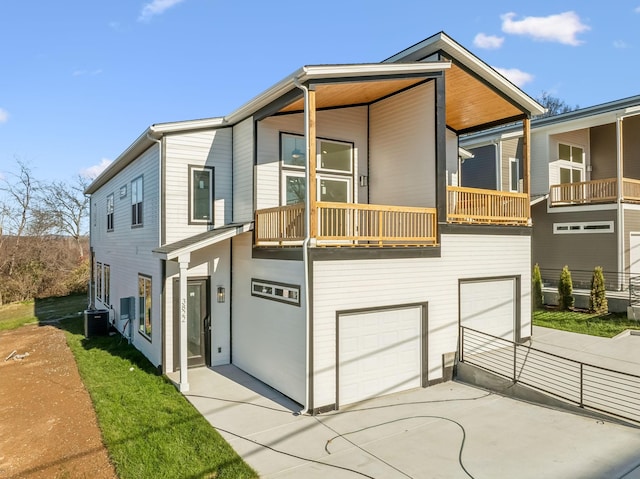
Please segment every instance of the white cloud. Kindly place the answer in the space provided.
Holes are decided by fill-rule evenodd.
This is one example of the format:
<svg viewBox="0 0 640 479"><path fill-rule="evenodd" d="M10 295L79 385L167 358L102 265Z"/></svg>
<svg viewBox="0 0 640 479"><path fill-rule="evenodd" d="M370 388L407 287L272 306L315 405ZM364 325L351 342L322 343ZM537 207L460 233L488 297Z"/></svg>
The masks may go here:
<svg viewBox="0 0 640 479"><path fill-rule="evenodd" d="M80 173L81 176L88 179L94 179L104 171L113 161L108 159L102 158L99 164L88 167L81 170Z"/></svg>
<svg viewBox="0 0 640 479"><path fill-rule="evenodd" d="M72 75L75 76L93 76L98 75L102 73L102 69L96 69L94 70L77 70L73 71Z"/></svg>
<svg viewBox="0 0 640 479"><path fill-rule="evenodd" d="M522 71L516 68L508 68L492 67L497 71L517 86L520 87L534 80L534 76L532 74Z"/></svg>
<svg viewBox="0 0 640 479"><path fill-rule="evenodd" d="M5 123L7 122L9 118L9 114L5 109L1 108L0 108L0 124Z"/></svg>
<svg viewBox="0 0 640 479"><path fill-rule="evenodd" d="M628 47L628 44L625 42L621 40L615 40L613 43L614 48L623 49Z"/></svg>
<svg viewBox="0 0 640 479"><path fill-rule="evenodd" d="M636 13L640 13L640 6L639 6L635 8L634 11Z"/></svg>
<svg viewBox="0 0 640 479"><path fill-rule="evenodd" d="M536 40L556 42L574 46L579 45L584 42L575 38L579 33L590 30L589 26L582 23L579 16L574 11L568 11L563 13L552 15L545 17L526 17L521 20L514 20L517 14L512 12L501 15L502 22L502 31L506 33L529 36Z"/></svg>
<svg viewBox="0 0 640 479"><path fill-rule="evenodd" d="M497 49L501 47L504 41L504 37L500 37L492 35L486 35L483 33L479 33L474 37L473 43L476 47L486 49Z"/></svg>
<svg viewBox="0 0 640 479"><path fill-rule="evenodd" d="M153 16L162 14L168 9L184 1L185 0L153 0L146 4L145 4L137 21L149 21Z"/></svg>

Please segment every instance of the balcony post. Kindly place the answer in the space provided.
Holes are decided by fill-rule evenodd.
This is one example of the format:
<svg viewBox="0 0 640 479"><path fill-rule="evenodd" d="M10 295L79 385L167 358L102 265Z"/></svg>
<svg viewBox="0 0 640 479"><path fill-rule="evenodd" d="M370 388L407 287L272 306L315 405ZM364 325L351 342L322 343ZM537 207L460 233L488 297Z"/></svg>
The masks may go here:
<svg viewBox="0 0 640 479"><path fill-rule="evenodd" d="M531 218L530 209L530 163L531 165L530 156L530 119L526 117L523 121L523 192L529 196L526 204L525 211L527 218Z"/></svg>
<svg viewBox="0 0 640 479"><path fill-rule="evenodd" d="M317 237L317 229L318 225L317 214L317 196L316 169L317 159L316 120L316 92L314 87L310 85L308 96L308 111L306 112L308 125L308 132L307 130L309 151L308 150L307 160L309 191L307 192L309 200L309 206L310 230L309 235L312 239Z"/></svg>

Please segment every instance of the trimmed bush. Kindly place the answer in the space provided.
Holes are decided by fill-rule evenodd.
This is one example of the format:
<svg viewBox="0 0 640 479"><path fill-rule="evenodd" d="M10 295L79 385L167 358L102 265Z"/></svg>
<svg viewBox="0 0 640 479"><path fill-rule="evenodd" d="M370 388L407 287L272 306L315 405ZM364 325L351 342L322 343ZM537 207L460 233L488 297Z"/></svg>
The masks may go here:
<svg viewBox="0 0 640 479"><path fill-rule="evenodd" d="M562 270L558 286L558 305L561 310L568 310L573 307L574 303L573 291L571 274L567 265L565 265Z"/></svg>
<svg viewBox="0 0 640 479"><path fill-rule="evenodd" d="M589 303L589 307L590 311L600 314L604 314L608 313L608 304L606 296L606 292L604 278L602 267L599 266L595 268L592 276Z"/></svg>
<svg viewBox="0 0 640 479"><path fill-rule="evenodd" d="M542 280L539 265L536 263L533 270L532 278L533 286L532 284L533 304L534 310L542 309L544 302L544 298L542 290Z"/></svg>

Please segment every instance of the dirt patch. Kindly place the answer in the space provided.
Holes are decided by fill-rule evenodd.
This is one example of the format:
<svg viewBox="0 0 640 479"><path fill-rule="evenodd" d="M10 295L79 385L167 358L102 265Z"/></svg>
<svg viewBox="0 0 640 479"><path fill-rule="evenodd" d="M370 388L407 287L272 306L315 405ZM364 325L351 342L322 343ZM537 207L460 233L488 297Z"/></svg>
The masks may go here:
<svg viewBox="0 0 640 479"><path fill-rule="evenodd" d="M52 478L61 479L84 478L117 478L104 445L90 398L80 378L74 358L67 345L63 331L51 326L28 325L11 331L0 332L0 477L13 479L32 478ZM14 356L4 361L15 350Z"/></svg>

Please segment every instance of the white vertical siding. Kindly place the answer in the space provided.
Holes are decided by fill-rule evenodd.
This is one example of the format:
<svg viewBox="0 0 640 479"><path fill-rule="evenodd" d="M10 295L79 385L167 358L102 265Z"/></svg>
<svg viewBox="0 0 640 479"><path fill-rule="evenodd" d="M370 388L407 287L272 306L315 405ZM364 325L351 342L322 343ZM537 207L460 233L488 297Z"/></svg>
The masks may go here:
<svg viewBox="0 0 640 479"><path fill-rule="evenodd" d="M252 236L249 232L233 239L233 270L232 299L233 321L232 325L233 363L245 371L270 385L301 404L305 403L305 393L306 349L307 341L303 285L303 262L297 261L251 259ZM300 285L301 295L300 306L283 303L251 295L251 278Z"/></svg>
<svg viewBox="0 0 640 479"><path fill-rule="evenodd" d="M238 124L233 127L233 222L244 222L253 220L253 198L254 194L253 173L254 141L253 118L251 117Z"/></svg>
<svg viewBox="0 0 640 479"><path fill-rule="evenodd" d="M442 258L341 261L314 261L313 272L314 296L313 304L314 344L313 372L314 376L314 408L335 403L336 333L336 311L424 302L428 302L428 379L432 381L442 377L442 354L456 351L458 334L458 280L471 278L521 275L521 310L522 336L529 336L531 312L530 305L530 236L453 235L442 235Z"/></svg>
<svg viewBox="0 0 640 479"><path fill-rule="evenodd" d="M435 206L435 171L435 106L434 83L430 82L376 103L370 106L370 203L375 204L430 207Z"/></svg>
<svg viewBox="0 0 640 479"><path fill-rule="evenodd" d="M446 129L446 158L447 180L447 185L459 186L459 160L458 141L458 137L452 130Z"/></svg>
<svg viewBox="0 0 640 479"><path fill-rule="evenodd" d="M304 134L304 120L302 114L293 114L266 118L258 124L257 204L258 209L276 206L280 204L280 133ZM367 175L367 107L356 107L317 112L317 137L354 143L354 183L355 187L354 196L354 201L366 202L366 187L362 188L357 187L358 181L358 175Z"/></svg>
<svg viewBox="0 0 640 479"><path fill-rule="evenodd" d="M91 242L97 262L110 265L111 305L97 304L98 307L107 307L113 311L117 326L123 327L124 323L119 321L120 313L120 298L132 296L136 298L136 313L139 307L138 290L138 273L152 277L152 336L150 341L138 333L139 318L134 318L132 330L132 338L135 345L155 366L162 362L162 335L161 314L162 272L161 261L153 257L152 250L159 245L158 213L159 197L159 175L158 146L154 145L145 152L92 195L91 200L96 216L95 227L93 218L91 224ZM131 227L131 180L143 175L143 225L139 227ZM106 232L106 198L110 193L114 193L114 229L110 232ZM126 186L126 197L120 197L120 188Z"/></svg>
<svg viewBox="0 0 640 479"><path fill-rule="evenodd" d="M232 205L232 128L168 135L165 139L165 173L166 201L164 210L166 221L166 243L170 244L190 236L206 231L209 227L205 224L189 224L189 166L206 167L214 167L214 209L213 214L215 227L231 223Z"/></svg>

